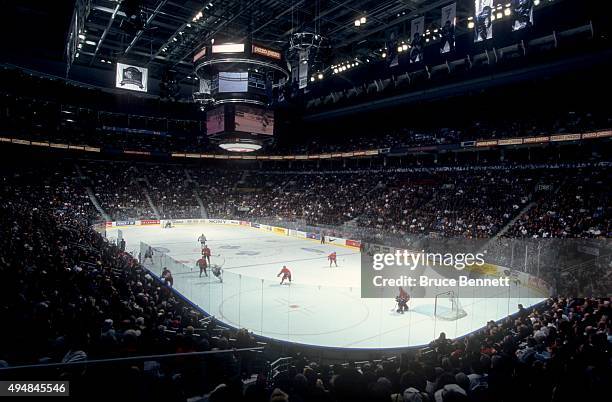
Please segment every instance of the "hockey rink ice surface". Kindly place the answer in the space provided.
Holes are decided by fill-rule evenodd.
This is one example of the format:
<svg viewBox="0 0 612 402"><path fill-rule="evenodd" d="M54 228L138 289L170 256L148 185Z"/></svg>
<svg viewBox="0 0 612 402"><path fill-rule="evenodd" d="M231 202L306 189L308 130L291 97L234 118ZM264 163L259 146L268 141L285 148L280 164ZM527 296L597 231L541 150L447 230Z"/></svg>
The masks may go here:
<svg viewBox="0 0 612 402"><path fill-rule="evenodd" d="M161 272L160 265L166 266L172 271L175 290L205 311L228 325L238 328L245 328L258 335L279 340L319 346L350 348L391 348L426 345L444 331L449 338L462 336L485 326L488 321L501 319L515 312L519 303L527 307L544 300L543 296L525 287L515 287L510 292L504 289L500 298L462 298L459 302L468 315L452 322L434 317L434 299L411 299L409 312L402 314L396 313L396 302L392 299L360 299L360 255L358 250L312 240L279 235L247 227L204 224L162 229L158 226L138 226L121 229L129 252L138 257L141 241L152 246L158 259L154 264L144 263L158 277ZM222 283L209 272L209 277L200 277L195 262L201 255L200 245L197 239L202 232L206 235L212 255L210 263L223 265L223 279ZM281 285L277 275L284 264L291 270L293 276L291 285ZM338 257L338 267L329 267L327 255L336 250ZM160 250L182 264L161 261ZM438 309L449 308L450 302L444 298L438 300ZM117 237L117 228L107 229L107 238Z"/></svg>

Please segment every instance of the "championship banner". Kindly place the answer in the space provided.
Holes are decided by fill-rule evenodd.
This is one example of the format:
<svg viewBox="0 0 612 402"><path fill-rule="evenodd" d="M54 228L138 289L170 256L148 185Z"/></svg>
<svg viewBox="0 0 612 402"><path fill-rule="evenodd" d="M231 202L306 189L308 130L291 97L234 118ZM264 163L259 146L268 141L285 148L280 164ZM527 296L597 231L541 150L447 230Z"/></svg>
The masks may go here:
<svg viewBox="0 0 612 402"><path fill-rule="evenodd" d="M456 3L453 3L446 6L441 9L441 42L440 53L442 54L450 52L454 50L455 44L455 37L456 15Z"/></svg>
<svg viewBox="0 0 612 402"><path fill-rule="evenodd" d="M116 68L116 87L119 88L143 92L147 92L148 76L148 68L131 65L121 63L117 63Z"/></svg>
<svg viewBox="0 0 612 402"><path fill-rule="evenodd" d="M425 20L424 15L411 21L411 39L410 62L412 63L421 62L423 57L423 49L425 42L423 35L424 33L424 26Z"/></svg>
<svg viewBox="0 0 612 402"><path fill-rule="evenodd" d="M475 0L475 26L474 31L475 35L474 42L480 42L489 39L493 38L492 22L493 4L493 0Z"/></svg>
<svg viewBox="0 0 612 402"><path fill-rule="evenodd" d="M512 10L514 18L512 28L513 31L517 31L533 25L533 12L534 4L533 0L512 0Z"/></svg>

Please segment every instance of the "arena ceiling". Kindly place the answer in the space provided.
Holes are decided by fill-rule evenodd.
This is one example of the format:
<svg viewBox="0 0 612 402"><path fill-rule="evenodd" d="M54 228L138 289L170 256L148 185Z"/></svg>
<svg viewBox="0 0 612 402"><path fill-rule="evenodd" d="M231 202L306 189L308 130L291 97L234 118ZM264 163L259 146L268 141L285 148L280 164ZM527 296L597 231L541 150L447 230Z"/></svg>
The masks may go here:
<svg viewBox="0 0 612 402"><path fill-rule="evenodd" d="M54 57L79 66L112 69L115 61L131 62L148 66L153 74L159 75L164 69L172 68L186 76L192 72L192 55L211 39L236 41L248 37L259 44L283 51L287 49L290 37L293 33L305 31L318 33L329 40L331 58L364 55L381 46L392 28L401 33L409 29L410 19L427 12L427 18L435 21L440 8L452 0L81 0L61 2L40 2L26 0L12 6L17 13L9 17L15 21L40 20L32 24L45 29L40 32L44 41L53 39L54 44L46 43L44 53L48 53L49 47L55 51ZM471 2L458 0L458 16L467 15ZM354 21L365 16L368 22L357 27ZM71 38L74 46L74 57L70 57ZM63 35L63 41L59 45L57 37Z"/></svg>

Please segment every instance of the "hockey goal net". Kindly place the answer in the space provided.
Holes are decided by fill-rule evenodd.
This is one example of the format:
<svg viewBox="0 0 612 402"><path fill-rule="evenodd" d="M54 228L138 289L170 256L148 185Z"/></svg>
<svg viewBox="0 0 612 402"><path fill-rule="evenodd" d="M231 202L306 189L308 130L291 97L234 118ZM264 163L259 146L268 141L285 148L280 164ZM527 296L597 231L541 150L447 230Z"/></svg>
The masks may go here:
<svg viewBox="0 0 612 402"><path fill-rule="evenodd" d="M450 321L459 319L465 317L467 314L462 307L459 299L453 291L446 291L435 296L434 314L435 318Z"/></svg>

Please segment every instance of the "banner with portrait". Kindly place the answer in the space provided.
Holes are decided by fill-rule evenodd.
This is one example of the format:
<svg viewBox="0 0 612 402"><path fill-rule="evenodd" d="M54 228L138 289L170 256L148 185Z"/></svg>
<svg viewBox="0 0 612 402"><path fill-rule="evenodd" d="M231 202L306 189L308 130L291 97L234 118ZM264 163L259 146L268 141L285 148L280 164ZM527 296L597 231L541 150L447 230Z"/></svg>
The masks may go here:
<svg viewBox="0 0 612 402"><path fill-rule="evenodd" d="M411 21L411 37L410 62L413 63L421 62L423 58L423 51L425 40L423 36L424 32L424 26L425 20L424 15Z"/></svg>
<svg viewBox="0 0 612 402"><path fill-rule="evenodd" d="M441 42L440 53L444 54L453 51L455 46L455 36L456 14L456 3L453 3L446 6L441 9Z"/></svg>
<svg viewBox="0 0 612 402"><path fill-rule="evenodd" d="M517 31L533 25L533 16L534 0L512 0L512 5L513 21L512 30Z"/></svg>
<svg viewBox="0 0 612 402"><path fill-rule="evenodd" d="M475 14L474 41L479 42L493 38L492 20L493 10L493 0L475 0Z"/></svg>

